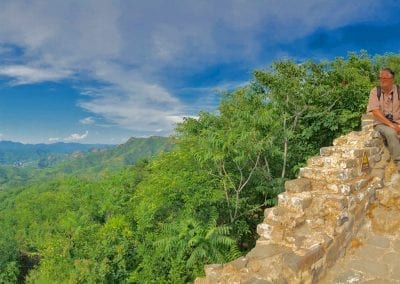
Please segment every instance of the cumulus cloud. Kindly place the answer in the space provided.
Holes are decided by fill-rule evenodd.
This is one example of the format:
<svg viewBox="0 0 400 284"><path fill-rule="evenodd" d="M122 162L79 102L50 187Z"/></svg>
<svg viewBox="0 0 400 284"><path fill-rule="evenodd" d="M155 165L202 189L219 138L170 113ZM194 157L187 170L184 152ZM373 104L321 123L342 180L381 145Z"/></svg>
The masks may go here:
<svg viewBox="0 0 400 284"><path fill-rule="evenodd" d="M145 1L113 1L99 0L77 1L23 1L3 0L0 4L0 44L7 43L7 53L11 44L22 51L13 61L0 59L0 76L10 77L13 84L23 84L79 78L81 87L86 82L96 81L101 87L82 88L83 99L77 102L78 106L120 127L136 130L170 131L179 119L199 107L184 102L183 98L177 96L175 86L185 74L202 70L214 64L235 61L251 66L268 49L271 58L280 52L279 47L280 42L290 42L321 28L330 29L375 18L385 5L372 0L360 2L355 1L285 0L254 1L232 0L208 1L153 0ZM72 134L69 139L78 140L86 137L87 133L82 135ZM85 118L79 122L87 125L93 123L92 118ZM195 102L204 101L203 97Z"/></svg>
<svg viewBox="0 0 400 284"><path fill-rule="evenodd" d="M260 51L260 38L265 38L266 42L276 43L277 38L290 41L322 27L331 28L368 19L379 12L382 5L372 0L367 0L362 3L342 0L335 1L303 0L299 1L283 0L255 1L230 0L212 1L186 1L174 0L168 1L154 0L137 2L96 0L70 2L44 1L40 2L3 0L0 5L0 42L8 42L24 49L24 60L72 71L86 70L96 72L96 63L110 61L128 64L142 74L156 78L162 68L169 65L197 68L194 64L211 64L220 60L245 59L249 56L256 56Z"/></svg>
<svg viewBox="0 0 400 284"><path fill-rule="evenodd" d="M86 132L82 134L74 133L64 139L66 141L76 141L85 139L88 135L88 131L86 131Z"/></svg>

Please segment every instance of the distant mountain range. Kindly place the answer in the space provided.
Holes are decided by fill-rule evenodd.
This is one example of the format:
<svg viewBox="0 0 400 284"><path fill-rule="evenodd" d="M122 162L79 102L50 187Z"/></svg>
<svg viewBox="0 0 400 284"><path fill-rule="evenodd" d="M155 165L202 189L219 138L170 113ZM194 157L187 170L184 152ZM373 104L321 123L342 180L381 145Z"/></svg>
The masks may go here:
<svg viewBox="0 0 400 284"><path fill-rule="evenodd" d="M48 159L49 157L55 162L67 158L71 154L75 152L87 152L96 149L109 149L115 147L115 145L93 144L67 143L62 142L50 144L25 144L17 142L7 141L0 141L0 165L8 165L21 166L38 163L42 159Z"/></svg>
<svg viewBox="0 0 400 284"><path fill-rule="evenodd" d="M169 151L174 148L174 144L170 138L164 137L154 136L147 138L130 138L126 143L119 145L85 144L73 143L37 144L25 144L7 141L0 141L0 191L32 182L63 176L70 175L91 178L95 178L104 171L110 172L119 170L127 166L134 165L139 159L150 159L164 151Z"/></svg>
<svg viewBox="0 0 400 284"><path fill-rule="evenodd" d="M68 153L79 150L80 151L84 151L89 150L95 148L109 148L117 145L97 144L91 144L71 143L57 142L59 143L45 144L44 143L38 144L24 144L19 142L7 141L0 141L0 150L15 150L19 151L24 150L42 150L51 152Z"/></svg>
<svg viewBox="0 0 400 284"><path fill-rule="evenodd" d="M111 148L95 149L85 153L79 154L71 154L73 155L53 168L66 173L71 173L78 174L83 173L87 174L92 173L97 173L105 169L110 170L120 169L125 166L134 165L139 159L149 159L164 151L170 151L175 146L168 137L152 136L148 138L131 138L125 143Z"/></svg>

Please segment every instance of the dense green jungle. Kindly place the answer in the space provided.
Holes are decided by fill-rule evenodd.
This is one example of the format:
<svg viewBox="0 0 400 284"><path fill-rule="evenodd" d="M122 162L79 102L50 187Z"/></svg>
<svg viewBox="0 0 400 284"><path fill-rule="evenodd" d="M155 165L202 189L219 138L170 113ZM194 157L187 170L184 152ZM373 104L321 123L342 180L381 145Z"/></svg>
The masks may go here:
<svg viewBox="0 0 400 284"><path fill-rule="evenodd" d="M215 112L200 112L198 118L189 118L177 125L174 134L164 139L132 139L125 144L114 148L95 151L41 167L27 167L19 168L4 166L0 167L0 283L189 283L203 274L204 264L227 262L248 252L254 245L257 238L256 225L263 221L263 209L275 205L277 194L283 191L284 181L294 178L309 156L316 155L321 147L331 145L334 138L360 128L360 118L365 111L369 91L377 82L378 69L385 65L400 73L400 55L392 54L370 56L363 51L332 60L296 62L289 60L277 61L262 70L255 70L251 80L246 86L221 94L220 104ZM137 147L129 147L134 142Z"/></svg>

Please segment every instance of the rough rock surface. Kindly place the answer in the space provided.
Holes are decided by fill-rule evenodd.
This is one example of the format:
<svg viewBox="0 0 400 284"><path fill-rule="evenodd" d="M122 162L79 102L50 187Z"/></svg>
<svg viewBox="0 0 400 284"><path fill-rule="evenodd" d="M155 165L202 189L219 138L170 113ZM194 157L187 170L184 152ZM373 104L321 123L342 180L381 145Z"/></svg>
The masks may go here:
<svg viewBox="0 0 400 284"><path fill-rule="evenodd" d="M352 240L346 250L345 256L336 263L319 282L324 283L400 283L400 176L395 173L395 166L391 164L386 168L385 175L385 187L376 191L377 200L370 208L364 223L358 233Z"/></svg>

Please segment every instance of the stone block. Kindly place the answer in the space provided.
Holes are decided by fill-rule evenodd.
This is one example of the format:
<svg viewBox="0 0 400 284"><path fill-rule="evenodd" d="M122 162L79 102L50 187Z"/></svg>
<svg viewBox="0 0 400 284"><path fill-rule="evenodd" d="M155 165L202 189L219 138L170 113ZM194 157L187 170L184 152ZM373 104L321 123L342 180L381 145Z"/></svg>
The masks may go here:
<svg viewBox="0 0 400 284"><path fill-rule="evenodd" d="M341 146L345 145L349 143L349 135L344 135L346 136L337 137L339 138L334 139L332 144L334 145L332 146Z"/></svg>
<svg viewBox="0 0 400 284"><path fill-rule="evenodd" d="M260 244L262 245L258 245L254 248L246 255L246 259L251 260L249 259L260 258L266 258L287 252L288 250L286 247L275 244Z"/></svg>
<svg viewBox="0 0 400 284"><path fill-rule="evenodd" d="M333 237L333 241L331 245L324 251L326 251L325 262L326 260L326 265L329 267L335 263L337 259L338 259L344 255L346 248L352 237L352 234L349 232L345 232L342 234L340 234Z"/></svg>
<svg viewBox="0 0 400 284"><path fill-rule="evenodd" d="M210 280L212 284L214 281L214 284L222 272L223 266L224 265L218 264L211 264L209 265L205 265L204 269L207 280Z"/></svg>
<svg viewBox="0 0 400 284"><path fill-rule="evenodd" d="M264 210L264 214L265 220L264 218L264 223L269 224L275 226L280 224L280 215L277 213L282 210L280 210L279 211L277 207L272 207Z"/></svg>
<svg viewBox="0 0 400 284"><path fill-rule="evenodd" d="M341 169L358 167L357 166L358 162L358 159L352 158L345 158L334 156L325 156L327 157L321 156L323 157L313 157L308 160L307 165L310 167L317 167L336 168Z"/></svg>
<svg viewBox="0 0 400 284"><path fill-rule="evenodd" d="M281 227L287 230L291 230L300 225L304 223L306 219L305 217L305 213L303 212L297 211L299 212L293 212L287 211L284 217L282 219L281 217L280 223Z"/></svg>
<svg viewBox="0 0 400 284"><path fill-rule="evenodd" d="M350 180L359 176L358 170L354 168L343 169L329 168L323 168L319 169L307 167L303 167L305 168L300 168L299 176L303 178L307 178L313 180L321 180L325 181L329 184L330 183L334 183L350 181Z"/></svg>
<svg viewBox="0 0 400 284"><path fill-rule="evenodd" d="M323 156L330 156L337 152L337 147L331 146L327 147L324 147L320 148L320 155Z"/></svg>
<svg viewBox="0 0 400 284"><path fill-rule="evenodd" d="M333 176L331 180L341 180L346 181L358 176L359 175L357 170L355 169L345 169L338 171L335 173L336 175L334 178ZM327 178L328 179L330 179L329 175Z"/></svg>
<svg viewBox="0 0 400 284"><path fill-rule="evenodd" d="M203 278L197 277L194 282L194 284L212 284L211 280L207 278Z"/></svg>
<svg viewBox="0 0 400 284"><path fill-rule="evenodd" d="M239 284L241 281L241 275L236 273L233 273L229 271L224 271L224 273L219 277L218 281L214 281L211 283L226 283Z"/></svg>
<svg viewBox="0 0 400 284"><path fill-rule="evenodd" d="M366 126L362 126L362 131L365 132L373 132L374 130L374 129L373 125L364 125Z"/></svg>
<svg viewBox="0 0 400 284"><path fill-rule="evenodd" d="M374 138L376 139L370 139L365 141L364 144L365 147L377 147L379 148L384 146L383 141L383 140L379 138Z"/></svg>
<svg viewBox="0 0 400 284"><path fill-rule="evenodd" d="M321 191L325 192L327 187L327 185L330 185L324 180L310 180L311 184L311 188L313 192L317 191Z"/></svg>
<svg viewBox="0 0 400 284"><path fill-rule="evenodd" d="M301 212L308 207L309 207L312 201L312 196L310 192L293 193L289 193L285 192L278 195L278 207L284 207L289 210L297 212Z"/></svg>
<svg viewBox="0 0 400 284"><path fill-rule="evenodd" d="M332 183L327 185L327 189L333 193L342 194L346 196L350 195L353 192L354 188L354 184L350 183Z"/></svg>
<svg viewBox="0 0 400 284"><path fill-rule="evenodd" d="M286 192L291 193L298 193L311 190L311 182L309 179L303 178L299 178L297 179L289 180L285 182L285 188Z"/></svg>
<svg viewBox="0 0 400 284"><path fill-rule="evenodd" d="M373 125L374 119L373 115L370 113L364 113L361 118L362 125Z"/></svg>
<svg viewBox="0 0 400 284"><path fill-rule="evenodd" d="M257 225L257 234L261 237L267 240L271 239L272 231L274 227L271 225L264 223L262 223Z"/></svg>
<svg viewBox="0 0 400 284"><path fill-rule="evenodd" d="M359 149L349 148L345 148L343 149L342 150L342 157L347 158L362 158L364 155L365 149ZM369 152L366 153L368 154L371 150L371 148L366 148Z"/></svg>
<svg viewBox="0 0 400 284"><path fill-rule="evenodd" d="M293 252L289 252L284 254L283 256L283 260L286 265L293 271L297 274L301 272L302 271L311 269L311 266L319 260L324 256L324 250L320 247L322 246L318 246L308 251L303 255L299 255Z"/></svg>
<svg viewBox="0 0 400 284"><path fill-rule="evenodd" d="M251 272L259 279L264 279L270 281L270 283L283 283L278 281L283 278L282 273L283 262L282 259L282 254L277 254L272 256L264 258L256 258L249 261L248 267ZM231 282L223 282L226 283L233 283ZM241 283L240 281L236 283Z"/></svg>
<svg viewBox="0 0 400 284"><path fill-rule="evenodd" d="M347 196L351 194L356 191L359 191L368 185L369 178L359 178L359 177L346 182L341 182L331 183L326 186L327 189L334 193L338 193Z"/></svg>
<svg viewBox="0 0 400 284"><path fill-rule="evenodd" d="M357 167L357 160L355 159L349 158L351 159L338 159L334 165L335 166L342 169L353 168Z"/></svg>
<svg viewBox="0 0 400 284"><path fill-rule="evenodd" d="M319 156L315 156L310 158L307 160L307 166L310 167L323 167L325 165L324 161L324 157Z"/></svg>
<svg viewBox="0 0 400 284"><path fill-rule="evenodd" d="M324 199L323 204L324 207L327 208L331 209L338 212L341 212L348 208L349 202L349 198L348 198L345 196L329 194L330 195L326 194L325 196L321 195L317 198Z"/></svg>
<svg viewBox="0 0 400 284"><path fill-rule="evenodd" d="M273 226L268 224L262 223L257 225L257 234L264 240L271 241L275 243L279 243L280 242L284 239L285 229L280 226Z"/></svg>
<svg viewBox="0 0 400 284"><path fill-rule="evenodd" d="M239 258L224 265L225 266L227 265L231 265L234 269L239 270L245 267L246 267L247 263L248 263L248 259L244 257L239 257Z"/></svg>

